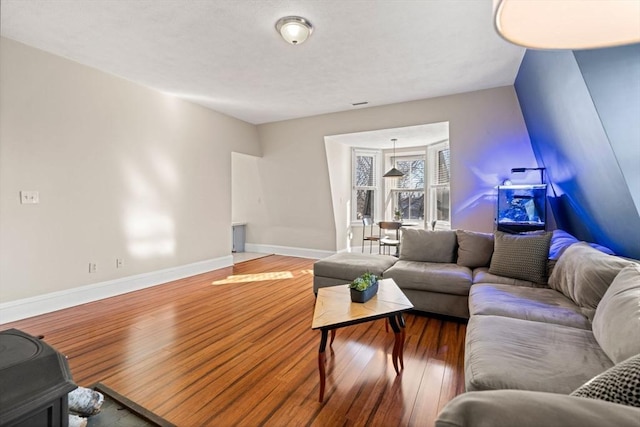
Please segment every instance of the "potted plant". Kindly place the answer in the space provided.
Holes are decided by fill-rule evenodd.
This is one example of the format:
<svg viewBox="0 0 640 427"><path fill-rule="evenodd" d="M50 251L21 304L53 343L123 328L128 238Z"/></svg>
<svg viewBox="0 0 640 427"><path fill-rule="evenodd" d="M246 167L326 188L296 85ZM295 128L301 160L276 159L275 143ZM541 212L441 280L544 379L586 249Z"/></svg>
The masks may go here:
<svg viewBox="0 0 640 427"><path fill-rule="evenodd" d="M357 278L349 285L351 298L352 302L364 303L373 297L378 292L378 277L373 274L367 272Z"/></svg>
<svg viewBox="0 0 640 427"><path fill-rule="evenodd" d="M402 217L402 214L400 209L398 208L396 208L394 212L394 220L397 221L401 221Z"/></svg>

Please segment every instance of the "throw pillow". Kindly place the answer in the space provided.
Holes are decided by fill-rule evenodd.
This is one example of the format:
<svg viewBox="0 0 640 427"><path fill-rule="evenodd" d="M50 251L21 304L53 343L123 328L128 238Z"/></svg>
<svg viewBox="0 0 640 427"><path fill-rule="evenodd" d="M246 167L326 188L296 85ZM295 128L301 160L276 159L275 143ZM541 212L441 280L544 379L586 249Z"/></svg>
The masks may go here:
<svg viewBox="0 0 640 427"><path fill-rule="evenodd" d="M470 268L483 267L489 266L493 252L494 246L494 238L492 233L483 233L464 230L456 230L457 242L458 242L457 265L465 266Z"/></svg>
<svg viewBox="0 0 640 427"><path fill-rule="evenodd" d="M640 354L640 264L633 264L623 269L615 278L598 305L596 309L592 324L592 330L595 338L609 358L617 363L635 354Z"/></svg>
<svg viewBox="0 0 640 427"><path fill-rule="evenodd" d="M565 295L583 308L595 309L613 280L622 269L633 262L618 257L606 254L591 247L587 242L579 242L568 247L558 260L549 279L549 286Z"/></svg>
<svg viewBox="0 0 640 427"><path fill-rule="evenodd" d="M601 374L593 378L573 392L571 396L583 397L608 401L629 406L640 407L640 353L612 367Z"/></svg>
<svg viewBox="0 0 640 427"><path fill-rule="evenodd" d="M489 273L524 280L536 283L546 283L547 261L552 233L548 232L537 234L509 234L496 230L494 240L494 250L490 265Z"/></svg>
<svg viewBox="0 0 640 427"><path fill-rule="evenodd" d="M424 262L449 263L455 262L456 250L456 236L455 231L450 230L436 231L431 231L416 229L405 229L402 233L400 249L400 260Z"/></svg>

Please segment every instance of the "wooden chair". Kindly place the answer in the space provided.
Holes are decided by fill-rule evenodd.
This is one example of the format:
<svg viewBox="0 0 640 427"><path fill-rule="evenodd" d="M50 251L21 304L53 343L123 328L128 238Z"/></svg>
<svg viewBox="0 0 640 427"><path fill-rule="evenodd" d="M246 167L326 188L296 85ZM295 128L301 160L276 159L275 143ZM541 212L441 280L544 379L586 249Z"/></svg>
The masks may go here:
<svg viewBox="0 0 640 427"><path fill-rule="evenodd" d="M395 246L395 256L399 256L399 250L400 240L399 231L402 225L400 222L383 222L378 222L379 230L379 252L386 253L386 249L384 248L389 248L388 252L390 255L390 248ZM386 232L395 230L395 239L391 237L387 236Z"/></svg>
<svg viewBox="0 0 640 427"><path fill-rule="evenodd" d="M373 231L374 223L371 217L365 216L363 219L363 233L362 248L362 252L364 252L365 241L369 241L370 245L370 254L372 251L372 246L373 242L379 242L380 237L378 232L378 236L374 236ZM367 228L369 228L369 233L367 236Z"/></svg>

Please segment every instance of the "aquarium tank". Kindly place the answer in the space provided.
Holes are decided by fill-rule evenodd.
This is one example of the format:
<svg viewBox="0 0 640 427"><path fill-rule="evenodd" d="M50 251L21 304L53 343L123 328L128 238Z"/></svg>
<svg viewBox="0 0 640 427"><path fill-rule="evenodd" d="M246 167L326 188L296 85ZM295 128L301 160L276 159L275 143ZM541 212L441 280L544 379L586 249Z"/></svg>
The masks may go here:
<svg viewBox="0 0 640 427"><path fill-rule="evenodd" d="M546 225L546 192L547 188L546 184L538 184L536 185L504 185L498 186L497 217L497 230L514 233L539 230L544 230Z"/></svg>

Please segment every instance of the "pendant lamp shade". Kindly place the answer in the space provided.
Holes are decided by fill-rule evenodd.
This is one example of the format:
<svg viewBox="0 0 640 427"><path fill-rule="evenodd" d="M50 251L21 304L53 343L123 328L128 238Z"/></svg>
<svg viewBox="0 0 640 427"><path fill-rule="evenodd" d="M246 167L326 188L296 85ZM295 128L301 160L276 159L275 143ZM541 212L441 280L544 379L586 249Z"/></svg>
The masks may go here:
<svg viewBox="0 0 640 427"><path fill-rule="evenodd" d="M591 49L631 44L640 42L640 1L636 0L493 0L495 25L499 34L508 41L524 47L538 49Z"/></svg>
<svg viewBox="0 0 640 427"><path fill-rule="evenodd" d="M383 177L388 178L402 177L404 175L401 171L394 167L391 169L383 175Z"/></svg>
<svg viewBox="0 0 640 427"><path fill-rule="evenodd" d="M395 150L395 144L397 140L398 139L392 139L393 145L393 162L394 164L392 168L387 172L383 175L383 177L388 178L394 178L401 177L405 174L399 170L395 167L395 157L396 159Z"/></svg>

